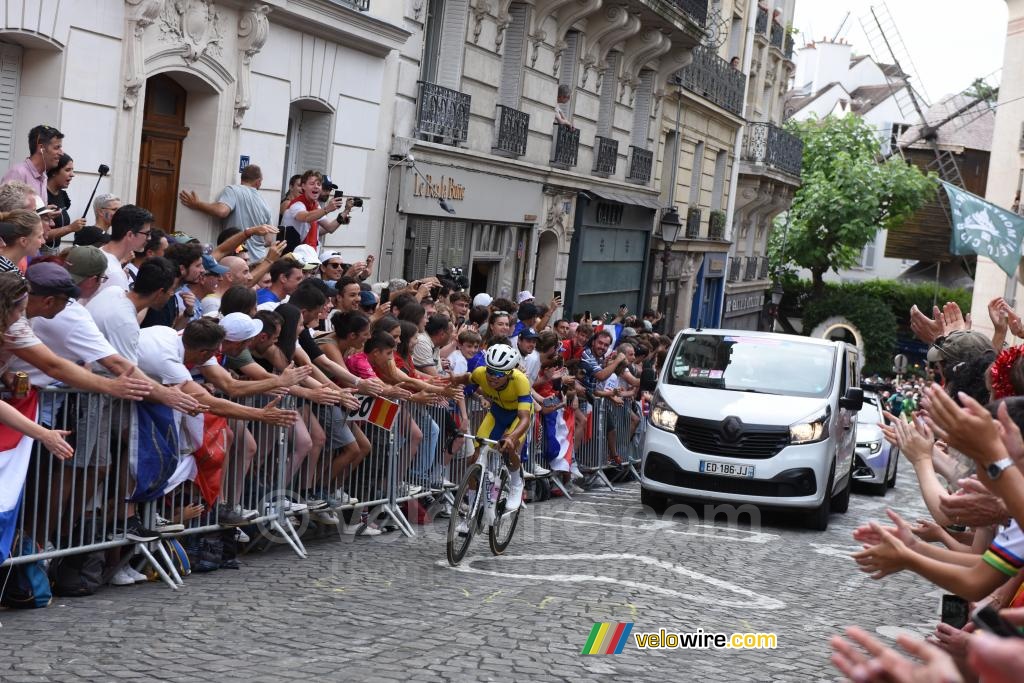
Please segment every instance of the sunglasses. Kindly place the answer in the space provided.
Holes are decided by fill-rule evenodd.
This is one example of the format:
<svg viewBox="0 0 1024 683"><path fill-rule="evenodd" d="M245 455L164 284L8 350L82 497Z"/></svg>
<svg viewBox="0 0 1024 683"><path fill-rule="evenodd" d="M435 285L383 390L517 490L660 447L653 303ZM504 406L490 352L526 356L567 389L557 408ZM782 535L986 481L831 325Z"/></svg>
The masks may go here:
<svg viewBox="0 0 1024 683"><path fill-rule="evenodd" d="M501 378L506 377L511 374L512 370L505 371L488 368L486 370L487 375L493 377L497 378Z"/></svg>

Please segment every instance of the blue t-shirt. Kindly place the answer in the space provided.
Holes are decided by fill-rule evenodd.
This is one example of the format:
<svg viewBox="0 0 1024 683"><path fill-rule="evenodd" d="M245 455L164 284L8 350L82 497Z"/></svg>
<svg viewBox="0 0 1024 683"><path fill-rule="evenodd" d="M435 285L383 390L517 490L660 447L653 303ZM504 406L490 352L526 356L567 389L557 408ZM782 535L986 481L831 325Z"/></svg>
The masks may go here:
<svg viewBox="0 0 1024 683"><path fill-rule="evenodd" d="M485 359L483 351L478 351L478 352L466 360L467 368L466 372L471 373L478 367L485 365ZM470 382L464 389L465 396L468 396L476 391L476 386Z"/></svg>
<svg viewBox="0 0 1024 683"><path fill-rule="evenodd" d="M257 305L268 303L278 303L281 301L271 289L267 288L262 288L257 290Z"/></svg>

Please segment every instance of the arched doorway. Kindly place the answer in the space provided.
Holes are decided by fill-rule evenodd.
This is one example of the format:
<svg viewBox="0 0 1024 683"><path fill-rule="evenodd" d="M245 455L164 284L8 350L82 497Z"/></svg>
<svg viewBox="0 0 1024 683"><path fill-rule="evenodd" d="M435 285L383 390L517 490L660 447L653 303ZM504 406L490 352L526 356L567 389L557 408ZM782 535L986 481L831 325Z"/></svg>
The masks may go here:
<svg viewBox="0 0 1024 683"><path fill-rule="evenodd" d="M553 295L557 270L558 244L558 239L555 233L550 231L544 231L540 236L538 243L535 276L535 285L534 294L538 302L545 302L550 301Z"/></svg>
<svg viewBox="0 0 1024 683"><path fill-rule="evenodd" d="M150 210L155 218L154 226L169 232L174 231L183 145L190 129L185 125L187 94L185 89L167 75L156 75L147 80L145 98L136 203Z"/></svg>

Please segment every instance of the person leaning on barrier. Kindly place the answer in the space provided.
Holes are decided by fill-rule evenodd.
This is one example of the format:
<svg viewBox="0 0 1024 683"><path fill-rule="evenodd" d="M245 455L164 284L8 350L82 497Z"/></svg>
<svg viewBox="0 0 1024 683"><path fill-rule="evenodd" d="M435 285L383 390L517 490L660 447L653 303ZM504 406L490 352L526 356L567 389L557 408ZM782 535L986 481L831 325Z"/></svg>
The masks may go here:
<svg viewBox="0 0 1024 683"><path fill-rule="evenodd" d="M47 375L78 389L108 394L120 398L138 400L150 395L152 383L130 376L126 372L115 378L107 378L96 375L68 360L58 357L36 337L25 315L29 296L28 282L18 272L0 273L0 322L4 327L3 342L0 348L0 372L6 372L13 356L39 369ZM56 314L56 303L47 307Z"/></svg>

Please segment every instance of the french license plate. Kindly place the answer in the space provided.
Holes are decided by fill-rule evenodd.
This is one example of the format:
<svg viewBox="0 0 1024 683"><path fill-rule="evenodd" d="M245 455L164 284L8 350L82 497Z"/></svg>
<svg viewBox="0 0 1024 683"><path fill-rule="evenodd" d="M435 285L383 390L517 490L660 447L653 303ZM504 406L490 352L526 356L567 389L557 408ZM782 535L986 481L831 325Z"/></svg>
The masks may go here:
<svg viewBox="0 0 1024 683"><path fill-rule="evenodd" d="M701 460L700 463L700 472L706 474L712 474L720 476L725 476L747 478L753 478L755 471L755 465L742 465Z"/></svg>

